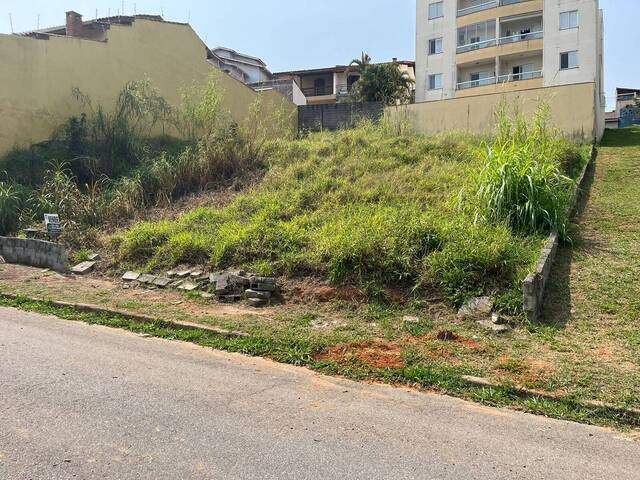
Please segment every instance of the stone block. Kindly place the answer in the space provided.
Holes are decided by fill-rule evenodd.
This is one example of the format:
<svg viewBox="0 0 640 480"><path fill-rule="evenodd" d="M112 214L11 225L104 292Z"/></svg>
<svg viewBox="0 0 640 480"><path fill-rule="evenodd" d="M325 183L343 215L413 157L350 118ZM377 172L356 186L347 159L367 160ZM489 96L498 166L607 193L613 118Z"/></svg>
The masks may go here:
<svg viewBox="0 0 640 480"><path fill-rule="evenodd" d="M199 287L196 283L189 280L185 280L181 285L177 287L179 289L177 290L187 291L187 292L196 290Z"/></svg>
<svg viewBox="0 0 640 480"><path fill-rule="evenodd" d="M244 297L247 299L255 299L268 300L272 297L271 292L265 291L258 291L249 289L244 292Z"/></svg>
<svg viewBox="0 0 640 480"><path fill-rule="evenodd" d="M82 262L71 269L72 273L80 275L84 275L89 273L94 270L95 264L97 262Z"/></svg>
<svg viewBox="0 0 640 480"><path fill-rule="evenodd" d="M153 284L157 278L157 276L149 274L142 274L138 277L137 281L142 284L149 285Z"/></svg>
<svg viewBox="0 0 640 480"><path fill-rule="evenodd" d="M156 286L160 288L165 288L169 286L172 282L171 278L165 277L158 277L151 283Z"/></svg>
<svg viewBox="0 0 640 480"><path fill-rule="evenodd" d="M127 271L122 277L122 280L129 282L138 280L141 274L138 272L131 271Z"/></svg>

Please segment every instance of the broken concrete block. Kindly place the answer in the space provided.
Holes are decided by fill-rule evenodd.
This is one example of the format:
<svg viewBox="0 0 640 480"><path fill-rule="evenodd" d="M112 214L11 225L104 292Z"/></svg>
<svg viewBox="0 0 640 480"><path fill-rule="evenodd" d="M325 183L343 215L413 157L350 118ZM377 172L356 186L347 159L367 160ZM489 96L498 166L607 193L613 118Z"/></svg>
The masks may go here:
<svg viewBox="0 0 640 480"><path fill-rule="evenodd" d="M172 283L167 286L170 288L177 289L185 282L182 280L175 280L177 281L172 281Z"/></svg>
<svg viewBox="0 0 640 480"><path fill-rule="evenodd" d="M420 319L418 317L414 316L408 316L408 315L403 317L403 322L408 323L419 323L420 321Z"/></svg>
<svg viewBox="0 0 640 480"><path fill-rule="evenodd" d="M101 259L101 257L99 254L93 253L88 256L89 261L93 261L95 262Z"/></svg>
<svg viewBox="0 0 640 480"><path fill-rule="evenodd" d="M215 296L213 294L205 292L202 292L201 295L202 298L206 300L209 300L215 298Z"/></svg>
<svg viewBox="0 0 640 480"><path fill-rule="evenodd" d="M138 280L141 274L137 272L129 271L128 271L122 276L122 280L129 282L132 281Z"/></svg>
<svg viewBox="0 0 640 480"><path fill-rule="evenodd" d="M258 291L249 289L244 292L244 297L247 299L256 299L269 300L271 297L271 292L265 291Z"/></svg>
<svg viewBox="0 0 640 480"><path fill-rule="evenodd" d="M83 262L73 267L71 270L72 273L80 275L84 275L90 273L94 269L96 262L92 262L86 261L88 262Z"/></svg>
<svg viewBox="0 0 640 480"><path fill-rule="evenodd" d="M189 280L185 280L181 285L177 287L179 291L180 290L189 292L195 290L199 287L198 286L197 284Z"/></svg>
<svg viewBox="0 0 640 480"><path fill-rule="evenodd" d="M157 278L158 277L153 275L147 274L142 274L138 277L137 281L143 284L149 284L147 285L153 284Z"/></svg>
<svg viewBox="0 0 640 480"><path fill-rule="evenodd" d="M192 270L190 269L184 268L186 269L181 269L176 271L176 276L180 278L184 278L189 276L190 275Z"/></svg>
<svg viewBox="0 0 640 480"><path fill-rule="evenodd" d="M266 306L268 302L267 300L258 298L249 298L247 301L248 305L255 308L260 308Z"/></svg>
<svg viewBox="0 0 640 480"><path fill-rule="evenodd" d="M268 283L251 283L249 287L253 290L262 291L274 292L274 293L278 291L278 287L274 284Z"/></svg>
<svg viewBox="0 0 640 480"><path fill-rule="evenodd" d="M3 256L0 256L0 264L6 264L6 261Z"/></svg>
<svg viewBox="0 0 640 480"><path fill-rule="evenodd" d="M502 325L496 324L491 320L485 320L478 322L478 324L491 331L497 334L503 334L508 332L512 329L507 325Z"/></svg>
<svg viewBox="0 0 640 480"><path fill-rule="evenodd" d="M476 320L490 317L494 304L490 297L477 297L469 300L459 309L457 316L458 320L476 319Z"/></svg>
<svg viewBox="0 0 640 480"><path fill-rule="evenodd" d="M203 273L205 273L201 270L192 270L189 275L193 278L197 278L203 276Z"/></svg>
<svg viewBox="0 0 640 480"><path fill-rule="evenodd" d="M158 277L151 283L154 285L160 288L165 288L170 285L172 282L171 278L165 277Z"/></svg>

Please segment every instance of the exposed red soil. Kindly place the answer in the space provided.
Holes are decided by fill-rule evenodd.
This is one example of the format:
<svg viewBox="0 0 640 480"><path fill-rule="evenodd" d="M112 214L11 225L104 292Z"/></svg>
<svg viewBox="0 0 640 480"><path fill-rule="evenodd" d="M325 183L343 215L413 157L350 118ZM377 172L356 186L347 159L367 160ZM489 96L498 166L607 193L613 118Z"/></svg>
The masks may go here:
<svg viewBox="0 0 640 480"><path fill-rule="evenodd" d="M315 357L317 361L334 361L341 365L353 363L361 363L376 369L400 369L406 366L402 353L406 347L419 345L423 353L434 359L441 358L449 359L455 363L454 354L446 345L451 344L458 344L474 350L483 348L482 344L450 332L443 331L435 335L431 334L417 337L405 337L396 341L387 341L377 340L359 343L337 345L323 352ZM433 345L433 340L438 340L439 344Z"/></svg>

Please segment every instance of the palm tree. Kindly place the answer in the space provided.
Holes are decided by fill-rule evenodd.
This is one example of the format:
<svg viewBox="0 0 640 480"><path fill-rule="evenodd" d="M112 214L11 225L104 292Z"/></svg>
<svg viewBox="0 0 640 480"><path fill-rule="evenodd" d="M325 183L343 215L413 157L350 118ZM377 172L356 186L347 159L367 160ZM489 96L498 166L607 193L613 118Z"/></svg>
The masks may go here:
<svg viewBox="0 0 640 480"><path fill-rule="evenodd" d="M350 62L349 67L349 71L354 71L362 75L371 64L371 58L366 52L362 52L360 59L354 59Z"/></svg>

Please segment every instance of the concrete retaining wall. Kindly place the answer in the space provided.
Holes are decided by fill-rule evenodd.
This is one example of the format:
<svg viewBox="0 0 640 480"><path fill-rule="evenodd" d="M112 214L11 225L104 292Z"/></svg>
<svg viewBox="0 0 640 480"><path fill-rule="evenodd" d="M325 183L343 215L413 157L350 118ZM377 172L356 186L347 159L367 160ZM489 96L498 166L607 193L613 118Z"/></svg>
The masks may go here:
<svg viewBox="0 0 640 480"><path fill-rule="evenodd" d="M522 286L523 292L523 299L524 309L530 321L537 321L542 311L544 304L544 296L546 288L559 247L559 238L557 232L552 232L549 237L543 248L537 264L536 271L530 274L524 281ZM587 170L597 157L597 151L594 145L591 150L590 161L586 164L577 180L577 184L570 203L568 214L571 216L575 213L580 192L584 186Z"/></svg>
<svg viewBox="0 0 640 480"><path fill-rule="evenodd" d="M41 268L48 268L63 273L66 269L68 261L68 255L64 246L59 244L40 240L30 239L24 239L8 237L0 237L0 255L4 258L7 263L13 263L31 266Z"/></svg>

